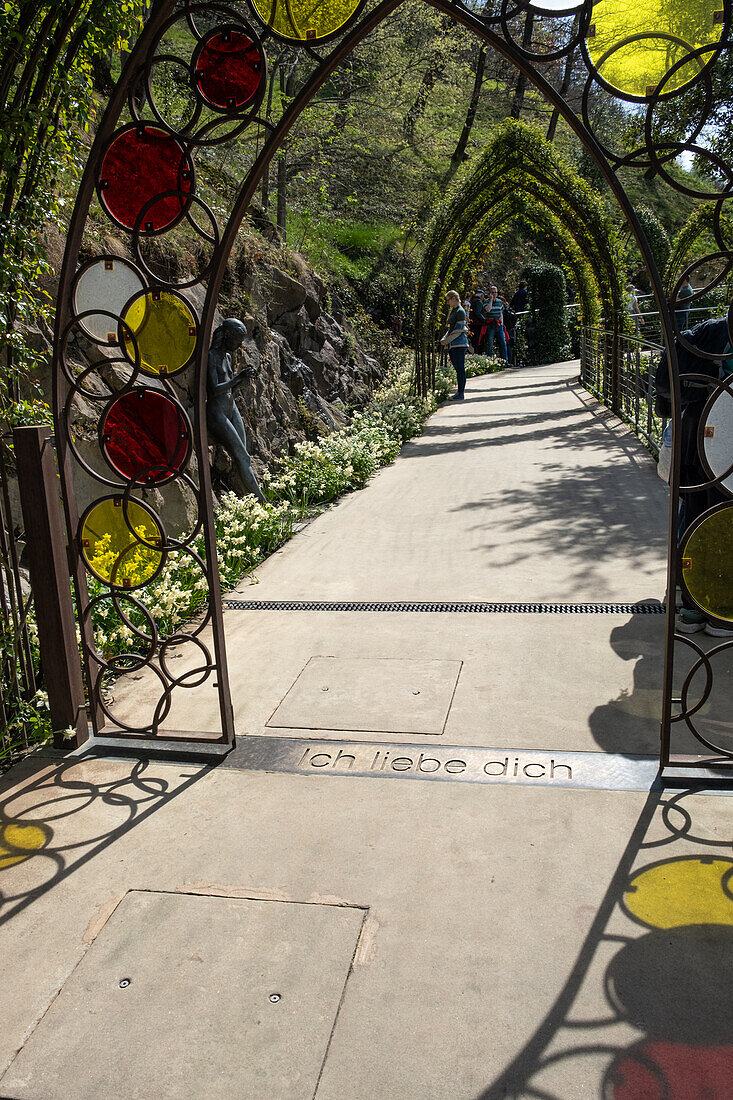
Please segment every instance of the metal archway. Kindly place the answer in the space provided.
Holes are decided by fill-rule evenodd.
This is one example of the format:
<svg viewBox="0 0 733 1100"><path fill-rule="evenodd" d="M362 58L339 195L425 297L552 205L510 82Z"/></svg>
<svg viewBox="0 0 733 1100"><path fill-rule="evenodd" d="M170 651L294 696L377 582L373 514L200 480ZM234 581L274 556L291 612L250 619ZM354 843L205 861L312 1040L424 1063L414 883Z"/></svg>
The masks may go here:
<svg viewBox="0 0 733 1100"><path fill-rule="evenodd" d="M205 420L206 360L217 301L236 236L262 175L292 127L322 85L366 35L399 6L400 0L385 0L368 10L358 1L251 0L253 5L157 0L101 120L81 182L69 230L58 296L54 355L56 436L94 733L108 738L221 749L233 744L235 732L227 669ZM617 173L623 167L656 174L669 185L711 205L713 233L725 275L733 262L721 225L722 208L733 192L733 168L698 142L712 105L711 68L729 47L732 0L695 0L682 9L666 0L639 0L644 32L620 24L615 0L506 0L475 10L470 1L426 0L511 62L561 116L597 164L624 213L650 274L672 367L672 417L679 430L681 395L674 344L677 283L668 300L650 248ZM669 534L665 675L661 733L661 764L670 762L670 730L683 721L714 757L733 764L733 753L709 744L695 727L693 718L713 690L712 657L733 646L733 640L699 655L683 687L681 709L673 714L674 588L689 566L691 552L677 553L681 441L675 431ZM252 125L266 138L241 186L223 231L196 190L195 154L203 148L234 139ZM162 633L144 595L173 556L184 556L203 577L208 599L188 625ZM312 68L308 79L275 127L259 115L267 63L263 44L275 38L302 52ZM146 257L150 241L184 223L199 236L210 257L196 278L183 286L153 270ZM644 141L638 148L619 156L593 132L589 106L594 93L645 107ZM158 693L146 722L137 725L114 711L102 688L107 673L137 670ZM79 270L79 256L94 194L114 226L128 236L135 264L101 253ZM174 699L203 686L217 688L218 729L206 736L169 726ZM703 89L704 104L684 141L655 140L655 113L662 103L695 86ZM512 21L529 11L539 20L578 20L563 46L543 55L524 50L514 37ZM192 112L183 122L170 120L155 99L152 74L157 65L178 65L190 89ZM174 482L185 486L196 508L190 529L172 535L164 517L143 500L147 489L161 490ZM92 606L105 602L136 641L129 654L109 661L95 646L91 621ZM588 74L578 115L543 76L542 66L579 51ZM129 444L136 407L160 424L152 405L157 402L170 429L151 462L131 461ZM707 160L723 181L721 188L689 190L667 168L685 151ZM733 456L699 490L719 485L731 500L703 514L690 536L703 543L707 520L733 534L733 493L724 484L733 469ZM99 412L99 451L83 451L70 430L72 403L81 399ZM733 620L733 566L709 612L723 624ZM175 24L191 38L190 58L169 55L160 42ZM80 518L73 485L79 470L94 484L96 496ZM198 653L179 675L171 666L172 649L183 642ZM710 405L731 395L728 386L706 377ZM176 389L183 380L193 395L194 418L188 419ZM694 677L703 668L706 681L699 700L689 698ZM93 365L81 370L74 350L84 342ZM104 363L117 362L118 382L112 387ZM167 347L160 333L176 334Z"/></svg>

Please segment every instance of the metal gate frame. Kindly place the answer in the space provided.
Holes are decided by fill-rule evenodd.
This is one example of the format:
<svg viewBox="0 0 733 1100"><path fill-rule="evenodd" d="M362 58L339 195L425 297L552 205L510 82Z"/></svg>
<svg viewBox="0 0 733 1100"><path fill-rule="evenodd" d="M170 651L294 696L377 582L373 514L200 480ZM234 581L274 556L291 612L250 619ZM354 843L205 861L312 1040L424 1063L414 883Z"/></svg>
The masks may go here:
<svg viewBox="0 0 733 1100"><path fill-rule="evenodd" d="M258 97L242 109L220 110L221 126L229 126L229 138L253 124L265 135L264 145L242 184L223 231L195 192L195 176L166 195L180 201L181 212L212 246L212 259L198 282L207 281L206 298L196 325L196 352L190 364L195 396L192 444L198 467L198 486L183 472L195 496L199 512L195 533L203 532L209 601L202 624L161 640L151 627L147 655L130 654L126 663L153 670L163 686L153 722L140 729L106 721L102 687L105 674L121 666L105 660L94 647L83 537L74 489L74 467L79 464L109 495L117 497L133 542L160 554L161 563L173 552L192 553L192 538L174 539L166 535L164 517L152 514L161 536L149 543L136 532L128 514L142 484L98 473L77 453L69 427L70 405L94 369L78 374L68 340L83 321L74 312L74 286L85 227L95 192L104 193L100 172L127 105L138 136L147 127L172 137L182 151L181 164L190 160L199 144L221 140L214 124L196 133L199 115L182 130L173 128L158 112L150 87L159 41L171 23L182 19L198 34L196 19L216 17L226 29L239 30L257 44L278 37L252 7L247 13L226 3L156 0L146 25L125 66L100 123L81 182L69 230L58 295L54 355L56 438L68 529L70 533L70 563L76 591L93 730L97 737L136 743L226 749L234 743L235 732L227 666L206 431L206 361L220 288L235 240L260 180L297 119L324 83L367 34L398 8L400 0L384 0L363 15L361 3L334 34L288 42L293 49L301 49L313 65L311 76L274 126L258 115ZM689 141L655 147L652 135L653 108L663 98L677 93L664 90L670 74L643 96L626 95L609 85L592 62L586 43L593 30L591 0L568 7L579 13L578 33L559 51L545 57L522 47L512 36L511 19L531 9L537 17L558 15L526 0L501 0L498 13L478 15L466 5L442 0L425 1L469 30L514 65L566 122L602 173L623 212L646 265L658 307L671 366L673 423L680 424L680 388L675 350L676 324L674 307L681 280L667 297L651 248L616 171L631 167L665 176L665 165L682 151L699 151L694 142L713 103L708 69L729 45L732 0L725 0L718 18L720 40L694 51L672 68L696 61L707 96L703 118ZM680 482L680 430L675 431L670 507L665 656L660 762L694 768L722 758L733 765L733 754L714 748L714 757L679 758L670 753L670 732L674 722L684 721L707 748L711 748L694 727L693 715L710 695L713 677L710 657L701 652L681 694L686 701L692 677L704 666L707 678L703 701L673 713L673 682L675 641L674 596L682 568L676 544ZM589 96L596 86L621 99L648 104L644 147L619 160L595 138L589 118ZM187 731L160 731L174 693L210 680L217 686L221 732L214 738ZM542 65L580 49L588 72L580 116L575 114L542 74ZM121 315L111 315L110 347L122 347L119 360L127 354L130 377L124 392L141 387L140 352L135 335ZM171 673L164 657L172 642L192 641L202 650L202 664L189 675L189 683ZM117 583L106 577L107 596L123 616L122 602L141 607L130 588ZM149 230L143 218L161 197L155 196L128 230L137 256ZM733 254L727 251L718 219L726 193L708 198L716 204L715 232L729 269ZM143 280L147 294L175 293L176 283L148 277ZM189 217L193 202L214 222L208 235ZM158 389L175 401L175 391L166 377L158 376ZM213 655L199 637L206 626L212 630ZM422 391L429 387L430 379L418 369L417 386ZM721 168L733 187L733 167Z"/></svg>

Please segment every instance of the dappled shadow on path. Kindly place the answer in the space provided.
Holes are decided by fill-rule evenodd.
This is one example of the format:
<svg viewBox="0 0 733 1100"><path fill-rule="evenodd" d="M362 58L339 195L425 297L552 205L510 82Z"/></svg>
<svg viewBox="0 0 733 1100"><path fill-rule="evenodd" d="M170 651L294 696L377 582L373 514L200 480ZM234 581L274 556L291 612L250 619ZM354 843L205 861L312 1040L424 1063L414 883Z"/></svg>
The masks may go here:
<svg viewBox="0 0 733 1100"><path fill-rule="evenodd" d="M568 978L548 1014L514 1060L477 1100L564 1100L578 1095L616 1100L727 1100L733 1078L733 987L729 981L733 960L733 837L720 828L719 816L690 790L662 790L651 791Z"/></svg>
<svg viewBox="0 0 733 1100"><path fill-rule="evenodd" d="M596 581L601 564L636 555L636 566L643 567L645 557L657 563L665 559L667 539L665 505L650 497L638 470L631 464L589 465L581 469L569 468L558 463L536 461L536 480L524 478L521 484L491 488L479 499L459 506L458 511L472 511L477 519L473 530L485 532L484 553L491 558L496 554L497 533L501 534L501 561L505 561L508 547L515 563L531 559L547 561L547 568L553 568L552 564L571 571L578 586ZM534 434L523 439L538 439Z"/></svg>
<svg viewBox="0 0 733 1100"><path fill-rule="evenodd" d="M212 769L208 766L183 764L179 769L165 768L165 779L145 759L133 761L68 758L59 763L40 754L11 770L0 784L0 925L4 924L104 851L136 826L190 788Z"/></svg>

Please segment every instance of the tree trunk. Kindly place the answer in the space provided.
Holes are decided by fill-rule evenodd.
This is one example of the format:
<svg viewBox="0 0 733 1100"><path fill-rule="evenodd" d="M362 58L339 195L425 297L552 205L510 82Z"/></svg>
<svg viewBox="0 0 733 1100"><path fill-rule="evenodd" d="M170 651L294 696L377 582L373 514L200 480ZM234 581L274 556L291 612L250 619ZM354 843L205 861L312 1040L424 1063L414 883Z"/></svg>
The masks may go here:
<svg viewBox="0 0 733 1100"><path fill-rule="evenodd" d="M283 242L287 241L287 148L284 143L278 154L277 167L277 227Z"/></svg>
<svg viewBox="0 0 733 1100"><path fill-rule="evenodd" d="M416 127L424 112L431 93L435 85L444 74L445 68L445 61L443 57L444 46L441 40L454 23L450 16L444 16L441 21L438 44L431 54L414 102L406 114L403 121L403 132L409 144L414 145Z"/></svg>
<svg viewBox="0 0 733 1100"><path fill-rule="evenodd" d="M453 153L447 170L444 177L444 183L448 183L454 175L467 156L466 150L475 120L485 72L486 60L486 45L482 44L479 49L476 64L474 85L463 128Z"/></svg>
<svg viewBox="0 0 733 1100"><path fill-rule="evenodd" d="M520 73L517 80L513 101L510 112L510 118L519 119L521 114L527 83L527 79L524 73ZM533 12L528 11L525 20L521 46L523 50L529 50L531 46L534 16Z"/></svg>
<svg viewBox="0 0 733 1100"><path fill-rule="evenodd" d="M572 67L575 56L575 50L571 50L567 57L564 69L563 78L559 92L562 99L566 99L570 86L572 75ZM559 118L559 111L556 107L552 113L547 132L547 140L551 143L553 143ZM570 33L570 40L574 39L577 33L579 26L579 14L576 14Z"/></svg>

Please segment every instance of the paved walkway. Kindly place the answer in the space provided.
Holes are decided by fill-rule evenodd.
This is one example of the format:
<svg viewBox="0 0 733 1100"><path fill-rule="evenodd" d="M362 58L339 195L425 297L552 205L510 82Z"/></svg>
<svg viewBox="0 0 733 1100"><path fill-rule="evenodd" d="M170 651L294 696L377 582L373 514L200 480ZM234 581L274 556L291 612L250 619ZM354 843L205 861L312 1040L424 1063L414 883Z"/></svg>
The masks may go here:
<svg viewBox="0 0 733 1100"><path fill-rule="evenodd" d="M0 986L0 1095L18 1100L186 1097L446 1100L451 1097L728 1098L733 1062L731 983L733 799L684 789L652 790L658 721L662 615L334 611L228 611L226 617L240 743L222 767L34 758L5 777L2 804L0 942L6 975ZM634 438L574 384L572 363L472 380L467 401L443 407L394 465L310 525L263 566L237 599L632 603L663 597L667 501L651 461ZM171 722L213 729L212 694L199 693ZM149 702L145 680L130 686L128 705L139 713Z"/></svg>

